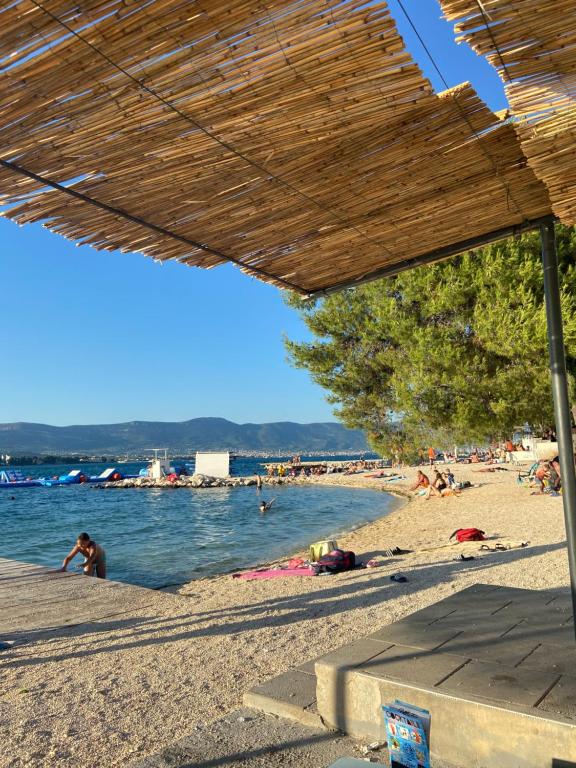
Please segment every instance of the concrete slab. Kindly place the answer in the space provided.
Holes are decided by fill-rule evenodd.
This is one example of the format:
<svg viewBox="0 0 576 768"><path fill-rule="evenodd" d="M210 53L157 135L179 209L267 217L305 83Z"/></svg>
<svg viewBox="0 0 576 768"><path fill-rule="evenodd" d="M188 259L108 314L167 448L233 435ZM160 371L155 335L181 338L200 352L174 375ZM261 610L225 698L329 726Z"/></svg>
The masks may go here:
<svg viewBox="0 0 576 768"><path fill-rule="evenodd" d="M458 636L460 630L435 624L429 625L416 624L412 622L403 620L395 623L369 635L370 639L383 642L402 645L424 650L433 650L441 647Z"/></svg>
<svg viewBox="0 0 576 768"><path fill-rule="evenodd" d="M410 614L405 620L413 622L420 622L428 624L431 624L450 615L455 612L457 606L452 606L448 605L447 601L442 601Z"/></svg>
<svg viewBox="0 0 576 768"><path fill-rule="evenodd" d="M7 609L0 611L0 631L3 636L25 635L32 631L36 632L66 626L73 626L97 621L126 613L133 615L134 611L145 608L151 601L139 601L136 596L134 600L129 600L125 603L115 603L108 600L91 599L62 601L48 607L44 603L40 610L33 602L30 608Z"/></svg>
<svg viewBox="0 0 576 768"><path fill-rule="evenodd" d="M439 685L441 681L453 674L469 661L466 658L437 651L431 652L400 645L395 645L357 668L359 672L374 676L404 681L411 684L432 687Z"/></svg>
<svg viewBox="0 0 576 768"><path fill-rule="evenodd" d="M275 715L299 722L310 727L323 727L323 722L317 711L316 702L316 676L299 670L292 670L254 687L243 695L243 702L244 706L255 708L262 712Z"/></svg>
<svg viewBox="0 0 576 768"><path fill-rule="evenodd" d="M482 634L483 637L491 636L496 638L505 635L518 625L514 620L508 619L500 619L495 615L490 614L481 618L474 617L470 619L464 618L457 610L447 616L433 623L432 627L439 628L455 629L468 634Z"/></svg>
<svg viewBox="0 0 576 768"><path fill-rule="evenodd" d="M432 605L440 606L442 603L446 604L449 600L452 604L456 601L468 602L468 600L477 596L483 596L495 591L496 590L502 590L503 588L497 585L477 583L456 592L448 598ZM516 592L521 591L514 588L510 588Z"/></svg>
<svg viewBox="0 0 576 768"><path fill-rule="evenodd" d="M521 642L530 642L536 645L544 644L548 646L555 646L559 648L572 648L576 647L576 643L574 639L574 629L571 622L563 625L545 622L541 623L532 623L523 620L512 628L505 636L507 639Z"/></svg>
<svg viewBox="0 0 576 768"><path fill-rule="evenodd" d="M243 704L266 713L297 721L310 727L325 727L316 707L316 682L315 665L317 660L313 659L295 669L253 688L243 695ZM337 669L349 669L354 668L372 658L388 648L390 644L365 638L351 643L333 651L322 658L329 660Z"/></svg>
<svg viewBox="0 0 576 768"><path fill-rule="evenodd" d="M135 611L147 608L156 599L153 591L127 584L91 578L71 573L57 573L50 569L0 558L0 575L2 579L0 591L0 634L4 640L13 640L18 643L25 642L31 633L48 632L126 614L133 616Z"/></svg>
<svg viewBox="0 0 576 768"><path fill-rule="evenodd" d="M571 595L569 591L559 594L555 594L552 600L549 604L554 608L561 607L566 609L571 612L573 611L573 604Z"/></svg>
<svg viewBox="0 0 576 768"><path fill-rule="evenodd" d="M393 646L355 668L341 667L324 658L316 662L318 710L325 722L357 737L379 739L384 737L380 705L399 698L430 710L432 718L432 752L435 760L459 761L470 768L542 768L576 760L576 673L576 651L572 628L568 623L572 608L565 593L522 590L479 585L473 590L466 590L435 605L425 614L404 620L371 635L370 640L397 640ZM445 634L457 631L447 640Z"/></svg>
<svg viewBox="0 0 576 768"><path fill-rule="evenodd" d="M560 716L573 718L576 722L576 677L569 675L563 675L558 682L538 705L538 709L545 712L553 713Z"/></svg>
<svg viewBox="0 0 576 768"><path fill-rule="evenodd" d="M539 642L535 639L525 639L522 635L518 637L508 634L501 636L494 634L489 630L485 632L479 630L475 632L464 632L448 642L441 649L446 652L460 655L470 659L497 663L513 667L534 652Z"/></svg>
<svg viewBox="0 0 576 768"><path fill-rule="evenodd" d="M430 711L432 718L431 742L432 762L434 768L446 761L472 768L548 768L553 765L552 759L576 760L576 742L574 724L542 713L535 718L533 709L442 693L439 689L428 689L389 679L373 677L354 670L332 679L323 676L318 678L318 707L327 724L334 726L353 736L371 741L385 739L381 706L398 698Z"/></svg>
<svg viewBox="0 0 576 768"><path fill-rule="evenodd" d="M316 659L313 659L295 668L299 671L303 672L307 674L315 675L315 667Z"/></svg>
<svg viewBox="0 0 576 768"><path fill-rule="evenodd" d="M457 671L438 686L441 690L457 694L465 693L495 701L530 706L536 706L558 680L560 676L536 670L528 669L524 670L499 664L476 661L470 661L465 667Z"/></svg>
<svg viewBox="0 0 576 768"><path fill-rule="evenodd" d="M504 599L496 599L488 594L486 597L482 597L472 603L466 603L460 602L451 597L446 600L446 607L450 607L453 611L450 615L451 621L457 621L464 622L468 625L485 621L497 616L500 622L504 617L497 614L512 603ZM512 623L519 621L514 614ZM506 616L506 620L510 620L510 616Z"/></svg>
<svg viewBox="0 0 576 768"><path fill-rule="evenodd" d="M360 665L381 653L393 644L370 636L343 646L321 657L323 662L328 663L341 668L352 668Z"/></svg>
<svg viewBox="0 0 576 768"><path fill-rule="evenodd" d="M533 606L528 602L524 600L522 601L513 601L504 606L497 614L498 619L521 619L527 622L536 624L555 623L562 623L568 621L572 614L572 610L562 605L555 607L553 603L546 603L537 600Z"/></svg>
<svg viewBox="0 0 576 768"><path fill-rule="evenodd" d="M533 653L522 661L518 666L518 669L534 669L554 674L576 674L576 644L573 646L560 646L544 644L537 647Z"/></svg>
<svg viewBox="0 0 576 768"><path fill-rule="evenodd" d="M252 688L250 692L266 695L280 701L286 701L299 707L304 708L309 706L316 701L316 689L315 680L308 674L295 670L291 670L277 677L271 679L262 684Z"/></svg>

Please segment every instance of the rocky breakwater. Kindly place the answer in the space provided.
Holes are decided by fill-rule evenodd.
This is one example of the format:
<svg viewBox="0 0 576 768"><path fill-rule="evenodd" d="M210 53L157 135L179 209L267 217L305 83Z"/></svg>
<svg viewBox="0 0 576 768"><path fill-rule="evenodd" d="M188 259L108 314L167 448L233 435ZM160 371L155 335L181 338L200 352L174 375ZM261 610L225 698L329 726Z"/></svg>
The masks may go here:
<svg viewBox="0 0 576 768"><path fill-rule="evenodd" d="M203 488L232 487L253 486L258 482L256 476L218 478L200 474L195 474L191 476L182 476L175 479L164 478L154 479L146 477L131 478L113 482L107 482L96 487L110 489L135 488ZM262 483L268 485L280 485L293 483L296 478L284 477L261 477Z"/></svg>

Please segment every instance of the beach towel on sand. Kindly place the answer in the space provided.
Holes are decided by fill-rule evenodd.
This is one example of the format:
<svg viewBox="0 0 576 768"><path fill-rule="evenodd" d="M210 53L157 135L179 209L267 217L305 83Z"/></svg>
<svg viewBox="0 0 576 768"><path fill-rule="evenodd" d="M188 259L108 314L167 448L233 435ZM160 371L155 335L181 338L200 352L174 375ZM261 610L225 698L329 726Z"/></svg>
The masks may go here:
<svg viewBox="0 0 576 768"><path fill-rule="evenodd" d="M293 568L271 569L259 570L233 574L233 578L237 578L246 580L265 579L269 579L292 576L317 576L316 572L309 567L301 568Z"/></svg>

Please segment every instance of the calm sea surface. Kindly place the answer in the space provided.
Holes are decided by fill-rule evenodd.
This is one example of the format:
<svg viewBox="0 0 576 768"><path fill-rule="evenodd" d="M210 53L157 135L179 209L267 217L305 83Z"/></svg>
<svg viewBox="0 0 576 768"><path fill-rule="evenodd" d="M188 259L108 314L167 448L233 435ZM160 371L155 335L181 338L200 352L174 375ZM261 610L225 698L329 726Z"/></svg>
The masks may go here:
<svg viewBox="0 0 576 768"><path fill-rule="evenodd" d="M294 487L266 488L259 494L254 487L201 489L140 489L106 490L83 484L79 486L9 490L0 489L0 556L56 567L74 544L76 535L84 529L106 549L109 578L152 587L173 584L208 575L246 567L285 555L318 539L336 535L387 514L397 503L393 496L373 491L318 487ZM233 474L251 474L259 470L260 459L236 459ZM22 467L23 474L37 476L63 474L68 467ZM258 510L259 500L273 498L277 498L270 512L262 516ZM78 465L88 473L98 474L105 465ZM137 471L141 465L119 465L124 472Z"/></svg>

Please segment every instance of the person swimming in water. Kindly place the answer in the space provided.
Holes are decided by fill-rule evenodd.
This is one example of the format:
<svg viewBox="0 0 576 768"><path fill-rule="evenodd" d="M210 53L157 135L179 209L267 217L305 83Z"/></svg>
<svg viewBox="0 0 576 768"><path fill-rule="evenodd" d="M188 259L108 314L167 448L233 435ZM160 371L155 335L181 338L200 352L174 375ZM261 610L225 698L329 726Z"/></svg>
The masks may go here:
<svg viewBox="0 0 576 768"><path fill-rule="evenodd" d="M269 511L273 504L275 500L275 498L274 498L269 501L262 500L259 505L260 512L265 512Z"/></svg>
<svg viewBox="0 0 576 768"><path fill-rule="evenodd" d="M65 572L69 563L77 554L81 554L85 557L85 561L78 567L82 567L85 575L94 576L104 579L106 578L106 557L104 549L101 546L91 539L88 533L82 532L77 539L76 545L64 559L60 572Z"/></svg>

